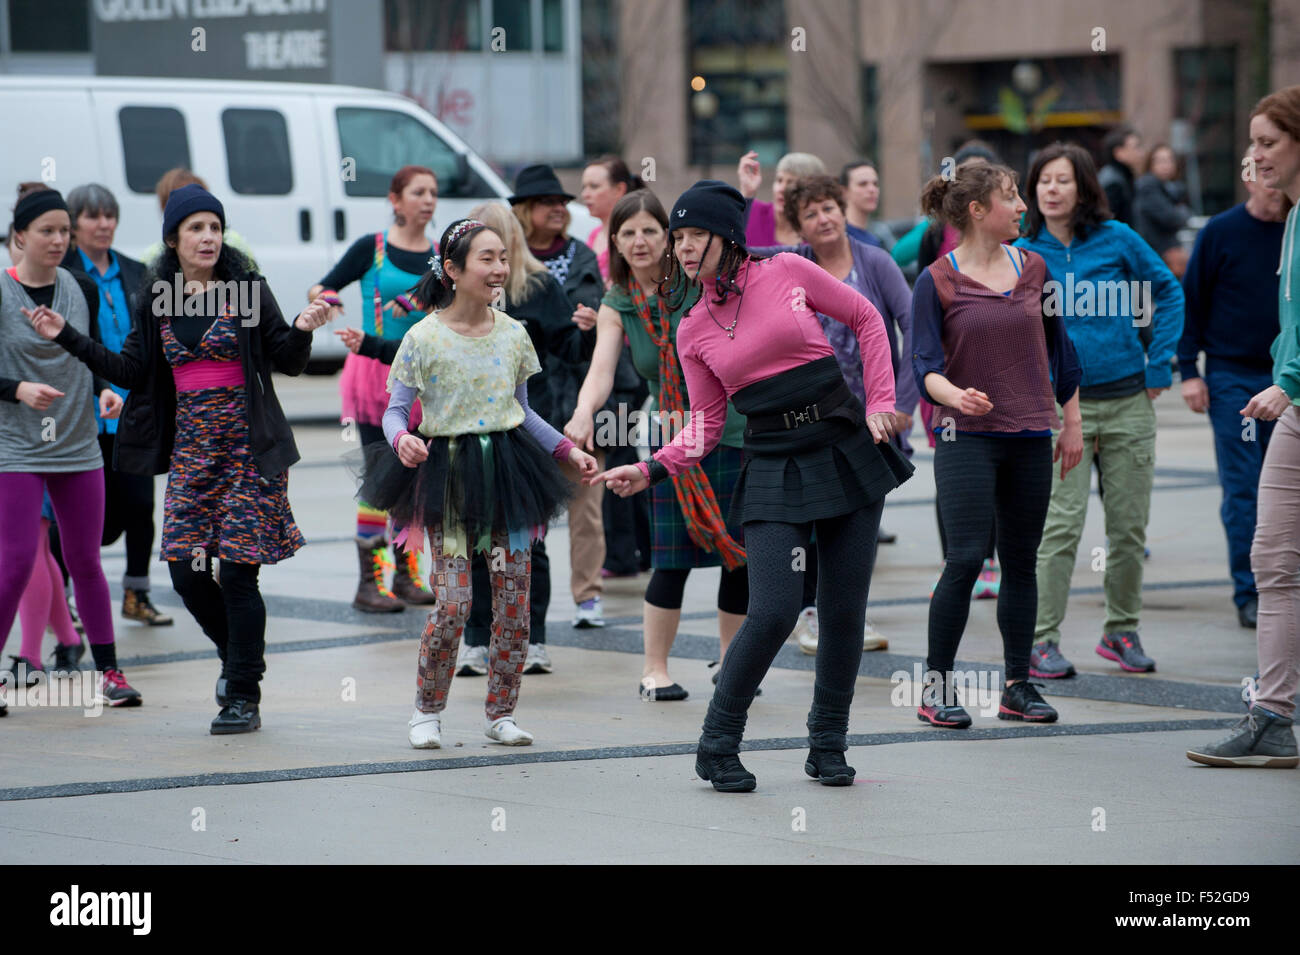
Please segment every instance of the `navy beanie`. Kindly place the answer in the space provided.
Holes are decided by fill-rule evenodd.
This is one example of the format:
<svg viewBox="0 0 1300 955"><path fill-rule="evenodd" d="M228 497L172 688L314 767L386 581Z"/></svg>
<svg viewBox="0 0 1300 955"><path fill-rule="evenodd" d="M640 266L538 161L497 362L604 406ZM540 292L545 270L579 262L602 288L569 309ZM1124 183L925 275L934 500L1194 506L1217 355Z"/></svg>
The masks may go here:
<svg viewBox="0 0 1300 955"><path fill-rule="evenodd" d="M162 233L164 239L177 230L184 219L193 214L206 211L214 213L219 219L224 231L226 224L223 206L218 199L199 185L193 183L172 191L168 197L164 211Z"/></svg>
<svg viewBox="0 0 1300 955"><path fill-rule="evenodd" d="M724 182L717 180L700 180L683 193L674 204L670 217L670 229L699 228L731 241L741 247L745 248L745 200L738 190Z"/></svg>

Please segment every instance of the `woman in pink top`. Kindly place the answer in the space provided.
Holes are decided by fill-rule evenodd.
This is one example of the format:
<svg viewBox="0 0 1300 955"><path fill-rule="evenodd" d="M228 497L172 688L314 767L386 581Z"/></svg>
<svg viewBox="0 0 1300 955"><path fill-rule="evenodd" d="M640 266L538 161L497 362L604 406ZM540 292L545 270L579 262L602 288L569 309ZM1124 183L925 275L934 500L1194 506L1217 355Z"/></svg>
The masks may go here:
<svg viewBox="0 0 1300 955"><path fill-rule="evenodd" d="M606 155L587 166L582 175L580 198L593 216L600 220L600 225L589 234L586 243L596 254L601 275L608 288L610 277L608 231L610 216L617 201L628 193L645 186L640 177L631 174L625 162L617 156Z"/></svg>
<svg viewBox="0 0 1300 955"><path fill-rule="evenodd" d="M818 613L823 623L809 727L810 754L804 770L827 785L850 785L855 772L844 760L849 710L862 650L861 638L883 496L911 476L912 467L893 446L895 389L888 336L879 313L866 298L798 255L780 254L762 261L749 256L743 244L744 200L734 187L705 179L680 196L670 216L675 254L686 275L702 282L702 294L678 327L677 346L689 394L690 420L676 438L646 463L616 468L593 477L624 497L688 468L719 444L729 399L746 416L745 459L732 501L731 518L744 526L750 578L749 613L725 657L697 750L696 773L722 792L752 791L757 783L737 757L749 704L799 614L804 565L814 529L818 559L823 567L864 567L861 586L845 586L825 574L819 582ZM866 410L849 391L817 317L819 311L853 328L863 360Z"/></svg>

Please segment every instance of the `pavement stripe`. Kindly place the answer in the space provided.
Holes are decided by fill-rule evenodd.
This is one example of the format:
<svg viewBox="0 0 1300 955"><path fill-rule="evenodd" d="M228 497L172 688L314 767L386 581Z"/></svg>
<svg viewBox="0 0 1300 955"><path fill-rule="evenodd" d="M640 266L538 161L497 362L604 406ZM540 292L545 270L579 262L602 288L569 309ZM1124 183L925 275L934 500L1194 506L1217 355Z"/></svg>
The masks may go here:
<svg viewBox="0 0 1300 955"><path fill-rule="evenodd" d="M696 751L696 743L673 743L562 751L513 753L490 756L406 760L233 773L218 773L74 783L0 789L0 802L156 791L171 789L254 784L416 772L598 760L691 755ZM847 739L851 747L939 741L952 742L981 741L1033 737L1053 737L1125 734L1223 729L1227 725L1220 719L1185 720L1038 726L1014 726L991 729L945 730L937 729L871 734L852 734ZM746 740L741 751L801 750L807 747L807 737Z"/></svg>

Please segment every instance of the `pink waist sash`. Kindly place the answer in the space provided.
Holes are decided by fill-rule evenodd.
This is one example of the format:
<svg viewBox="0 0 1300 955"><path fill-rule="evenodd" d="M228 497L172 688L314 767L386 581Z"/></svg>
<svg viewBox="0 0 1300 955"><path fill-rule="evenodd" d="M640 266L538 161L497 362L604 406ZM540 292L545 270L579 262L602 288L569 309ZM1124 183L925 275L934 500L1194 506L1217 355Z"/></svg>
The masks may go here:
<svg viewBox="0 0 1300 955"><path fill-rule="evenodd" d="M240 361L220 360L199 360L172 368L177 392L184 392L223 387L237 387L245 384L242 367Z"/></svg>

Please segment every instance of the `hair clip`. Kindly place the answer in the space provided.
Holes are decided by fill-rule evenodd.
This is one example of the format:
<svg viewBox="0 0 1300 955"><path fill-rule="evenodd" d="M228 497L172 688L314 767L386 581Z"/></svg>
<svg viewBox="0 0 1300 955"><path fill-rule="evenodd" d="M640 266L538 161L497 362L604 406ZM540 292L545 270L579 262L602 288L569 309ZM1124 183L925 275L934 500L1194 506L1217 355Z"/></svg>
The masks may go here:
<svg viewBox="0 0 1300 955"><path fill-rule="evenodd" d="M428 263L430 269L440 281L443 277L443 270L441 260L438 255L434 255L429 258Z"/></svg>

